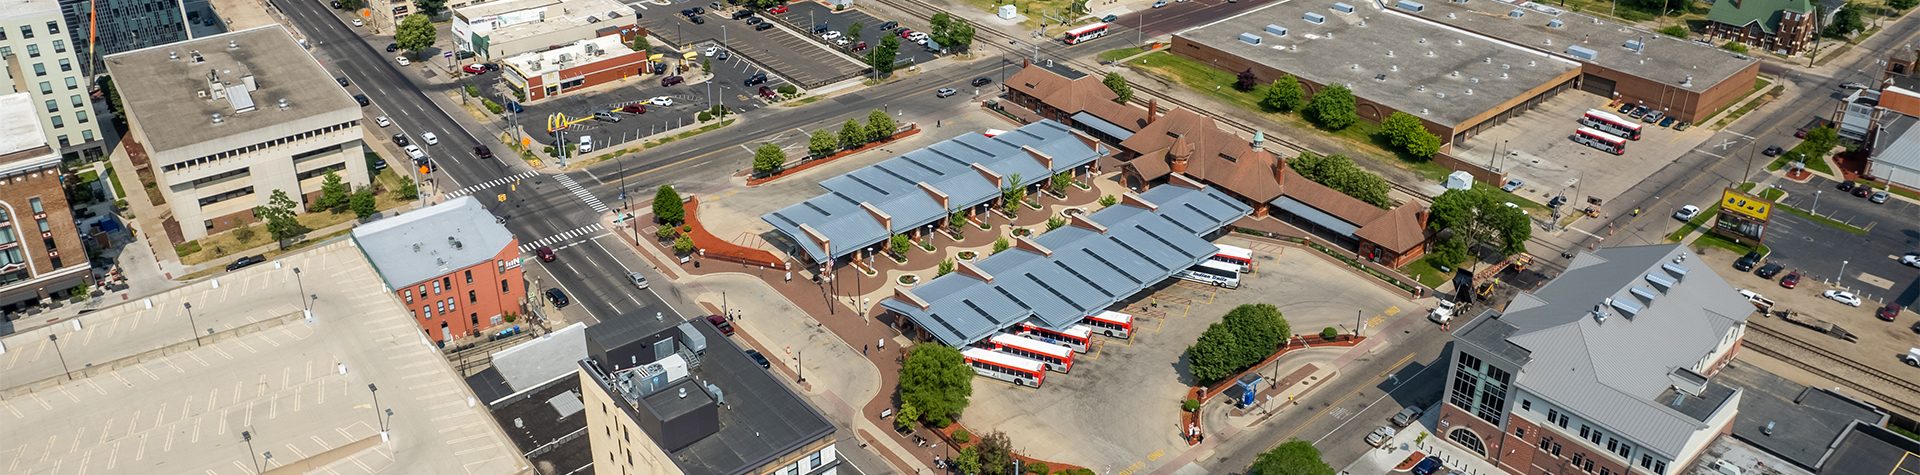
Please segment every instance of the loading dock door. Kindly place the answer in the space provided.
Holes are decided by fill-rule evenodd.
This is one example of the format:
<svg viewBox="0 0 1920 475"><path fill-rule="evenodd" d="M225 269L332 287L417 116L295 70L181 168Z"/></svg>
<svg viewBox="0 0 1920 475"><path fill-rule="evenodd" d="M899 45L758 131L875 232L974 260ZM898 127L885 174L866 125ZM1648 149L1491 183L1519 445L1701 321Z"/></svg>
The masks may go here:
<svg viewBox="0 0 1920 475"><path fill-rule="evenodd" d="M1615 81L1590 74L1584 74L1582 78L1581 85L1582 90L1608 98L1613 98L1615 93L1616 85Z"/></svg>

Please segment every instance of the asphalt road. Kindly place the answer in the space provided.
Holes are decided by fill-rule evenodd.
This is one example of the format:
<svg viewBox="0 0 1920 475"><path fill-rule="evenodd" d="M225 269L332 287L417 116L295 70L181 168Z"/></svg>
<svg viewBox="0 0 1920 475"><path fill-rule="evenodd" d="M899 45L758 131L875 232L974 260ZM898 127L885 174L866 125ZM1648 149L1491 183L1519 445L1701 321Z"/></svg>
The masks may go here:
<svg viewBox="0 0 1920 475"><path fill-rule="evenodd" d="M1867 308L1890 302L1912 307L1920 297L1920 270L1898 263L1897 258L1905 253L1920 250L1920 205L1898 200L1875 204L1838 190L1834 180L1815 178L1804 184L1784 182L1778 185L1789 194L1780 201L1781 205L1809 211L1867 229L1866 234L1855 234L1781 210L1777 207L1767 231L1771 252L1767 261L1802 270L1806 277L1822 280L1840 278L1844 286L1853 289L1869 301Z"/></svg>
<svg viewBox="0 0 1920 475"><path fill-rule="evenodd" d="M1226 0L1195 0L1181 3L1170 3L1164 7L1141 10L1122 15L1114 22L1117 27L1107 35L1128 38L1118 44L1100 46L1102 50L1140 44L1134 37L1156 38L1255 9L1268 4L1273 0L1245 0L1234 2ZM1102 42L1097 40L1086 44L1098 45Z"/></svg>

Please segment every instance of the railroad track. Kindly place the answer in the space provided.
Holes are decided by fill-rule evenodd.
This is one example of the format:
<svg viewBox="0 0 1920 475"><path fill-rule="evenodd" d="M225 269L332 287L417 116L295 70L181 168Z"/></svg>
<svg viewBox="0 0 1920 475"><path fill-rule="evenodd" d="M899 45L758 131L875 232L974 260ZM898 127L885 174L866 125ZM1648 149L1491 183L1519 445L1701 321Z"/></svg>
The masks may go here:
<svg viewBox="0 0 1920 475"><path fill-rule="evenodd" d="M1749 331L1745 346L1758 352L1785 362L1877 399L1910 417L1920 417L1920 406L1911 401L1920 401L1920 385L1880 370L1865 365L1808 342L1789 336L1778 330L1749 323L1747 327ZM1817 364L1783 352L1780 348L1762 345L1750 336L1755 334L1764 335L1768 339L1780 342L1790 348L1824 358L1852 371L1880 381L1908 393L1907 397L1896 397L1853 378L1843 377L1825 365Z"/></svg>

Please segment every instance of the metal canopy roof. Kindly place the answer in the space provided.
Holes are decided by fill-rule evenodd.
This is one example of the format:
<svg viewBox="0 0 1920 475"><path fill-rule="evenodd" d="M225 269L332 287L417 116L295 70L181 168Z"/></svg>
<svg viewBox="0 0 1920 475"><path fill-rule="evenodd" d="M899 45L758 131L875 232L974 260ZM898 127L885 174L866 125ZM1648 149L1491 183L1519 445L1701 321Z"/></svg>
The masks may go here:
<svg viewBox="0 0 1920 475"><path fill-rule="evenodd" d="M1138 196L1143 205L1130 199L1093 213L1084 220L1035 237L1031 243L1050 253L1043 253L1024 243L908 290L899 291L918 303L897 296L880 302L884 308L906 316L946 344L960 346L972 343L1007 327L1030 319L1042 326L1059 330L1077 324L1088 314L1100 311L1213 255L1217 249L1204 237L1249 214L1250 208L1213 187L1189 188L1171 184L1154 188Z"/></svg>
<svg viewBox="0 0 1920 475"><path fill-rule="evenodd" d="M1019 187L1035 184L1088 163L1110 151L1058 122L1042 120L993 137L971 132L821 182L827 193L761 217L801 248L813 262L826 262L888 239L892 235L942 220L951 212L998 199L1001 187L974 166L978 166L1010 182L1016 177ZM887 224L866 208L864 204L890 218ZM832 249L824 249L812 234L826 238ZM935 197L935 192L947 197L946 207Z"/></svg>
<svg viewBox="0 0 1920 475"><path fill-rule="evenodd" d="M1288 196L1282 196L1275 199L1271 203L1284 210L1309 221L1339 235L1347 237L1354 237L1359 229L1359 225L1341 219Z"/></svg>
<svg viewBox="0 0 1920 475"><path fill-rule="evenodd" d="M1085 112L1078 112L1069 117L1077 123L1084 124L1102 133L1109 135L1117 140L1124 141L1131 137L1135 133L1092 114Z"/></svg>

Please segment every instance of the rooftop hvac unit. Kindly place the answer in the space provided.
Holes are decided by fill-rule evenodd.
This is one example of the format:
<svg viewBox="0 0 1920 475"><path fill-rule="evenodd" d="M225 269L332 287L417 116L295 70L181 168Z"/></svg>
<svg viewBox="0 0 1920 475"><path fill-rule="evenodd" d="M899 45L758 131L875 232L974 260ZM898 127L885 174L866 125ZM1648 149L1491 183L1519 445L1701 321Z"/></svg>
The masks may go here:
<svg viewBox="0 0 1920 475"><path fill-rule="evenodd" d="M1558 29L1563 28L1564 24L1560 19L1552 19L1547 23L1547 27L1553 29Z"/></svg>
<svg viewBox="0 0 1920 475"><path fill-rule="evenodd" d="M1424 5L1420 3L1410 0L1400 0L1396 3L1396 7L1412 12L1418 13L1424 11Z"/></svg>
<svg viewBox="0 0 1920 475"><path fill-rule="evenodd" d="M1318 24L1324 24L1325 20L1326 20L1324 16L1318 13L1312 12L1308 12L1303 15L1303 19L1309 23Z"/></svg>
<svg viewBox="0 0 1920 475"><path fill-rule="evenodd" d="M1623 45L1624 48L1637 52L1643 51L1644 44L1641 40L1635 39L1631 39L1626 41Z"/></svg>
<svg viewBox="0 0 1920 475"><path fill-rule="evenodd" d="M1578 45L1571 45L1566 48L1565 52L1569 55L1579 58L1586 61L1595 61L1597 58L1597 51Z"/></svg>
<svg viewBox="0 0 1920 475"><path fill-rule="evenodd" d="M1269 24L1263 29L1268 33L1278 37L1285 37L1288 31L1287 28L1273 24Z"/></svg>
<svg viewBox="0 0 1920 475"><path fill-rule="evenodd" d="M1355 8L1351 5L1341 2L1337 2L1332 5L1333 10L1343 13L1347 13L1350 14L1355 12Z"/></svg>
<svg viewBox="0 0 1920 475"><path fill-rule="evenodd" d="M1259 45L1263 39L1260 36L1252 33L1241 33L1238 37L1240 41L1244 42L1251 45Z"/></svg>
<svg viewBox="0 0 1920 475"><path fill-rule="evenodd" d="M1525 14L1525 10L1516 8L1512 10L1507 15L1512 18L1522 18Z"/></svg>

